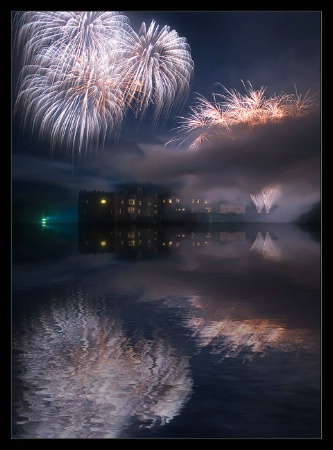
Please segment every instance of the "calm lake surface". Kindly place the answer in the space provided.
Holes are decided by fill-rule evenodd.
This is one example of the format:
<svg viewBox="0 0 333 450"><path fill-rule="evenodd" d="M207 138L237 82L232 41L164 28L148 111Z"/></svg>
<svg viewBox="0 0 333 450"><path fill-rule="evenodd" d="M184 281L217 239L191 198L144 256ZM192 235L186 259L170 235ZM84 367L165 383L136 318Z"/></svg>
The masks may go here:
<svg viewBox="0 0 333 450"><path fill-rule="evenodd" d="M12 262L12 439L244 438L321 438L321 241L320 230L310 232L297 226L282 224L221 225L217 227L168 226L164 228L61 225L45 227L34 225L13 225Z"/></svg>

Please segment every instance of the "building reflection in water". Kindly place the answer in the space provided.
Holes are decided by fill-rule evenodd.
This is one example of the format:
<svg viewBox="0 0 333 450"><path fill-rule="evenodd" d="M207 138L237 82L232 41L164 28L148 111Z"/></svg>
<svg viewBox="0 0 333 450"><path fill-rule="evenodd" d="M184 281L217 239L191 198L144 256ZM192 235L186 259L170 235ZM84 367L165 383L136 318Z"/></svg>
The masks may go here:
<svg viewBox="0 0 333 450"><path fill-rule="evenodd" d="M228 256L230 255L225 245L231 244L233 251L237 252L237 243L242 244L238 248L240 255L244 250L244 244L247 252L257 253L265 260L275 263L283 260L282 253L277 241L273 238L270 231L258 231L255 226L247 228L247 232L240 226L225 226L214 230L209 226L197 227L193 232L193 227L139 228L134 226L126 228L99 227L95 225L91 228L81 230L79 237L79 245L81 252L90 249L94 252L103 251L112 251L118 254L131 254L140 257L145 254L172 252L183 256L186 250L205 249L210 248L212 255L216 254L212 244L216 245L221 244L218 248ZM197 342L199 348L210 346L214 353L220 353L223 357L237 357L241 356L248 361L256 355L264 356L268 351L310 351L318 342L314 343L314 337L306 328L289 328L282 322L275 319L260 318L237 317L238 311L244 309L233 306L227 307L228 302L224 301L218 309L211 306L211 295L206 299L197 295L190 297L186 296L186 292L182 292L182 317L184 325L190 329ZM170 292L166 291L163 296L165 304L172 308L178 301L171 300L176 297ZM185 271L196 271L195 261L189 257L183 261ZM148 284L152 281L147 274L146 283L142 273L141 281L149 292ZM294 277L292 268L288 276ZM163 289L163 282L158 289Z"/></svg>
<svg viewBox="0 0 333 450"><path fill-rule="evenodd" d="M168 342L167 336L161 335L155 330L152 337L146 338L139 329L129 337L125 332L122 322L115 316L106 315L104 301L88 302L81 291L68 294L67 298L53 298L50 304L25 323L24 331L14 338L14 349L19 352L20 373L19 378L25 383L16 407L19 417L18 422L23 430L20 437L51 438L117 438L134 420L140 427L152 427L156 424L163 425L173 419L180 411L191 395L192 381L189 375L188 357L177 355L177 351Z"/></svg>

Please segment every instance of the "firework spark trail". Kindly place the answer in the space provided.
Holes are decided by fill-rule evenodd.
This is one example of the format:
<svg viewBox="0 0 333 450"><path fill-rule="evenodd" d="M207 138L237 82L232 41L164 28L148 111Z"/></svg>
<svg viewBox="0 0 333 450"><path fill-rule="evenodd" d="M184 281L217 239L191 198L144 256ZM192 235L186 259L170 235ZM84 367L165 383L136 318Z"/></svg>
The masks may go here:
<svg viewBox="0 0 333 450"><path fill-rule="evenodd" d="M251 199L253 202L256 208L258 213L260 214L264 207L267 214L269 213L273 205L273 204L278 198L280 194L280 189L279 185L272 185L270 186L266 186L257 194L256 195L250 194Z"/></svg>
<svg viewBox="0 0 333 450"><path fill-rule="evenodd" d="M211 122L210 118L202 114L201 111L193 107L191 107L192 113L188 118L179 116L182 122L177 131L185 131L185 136L179 145L183 144L187 139L193 139L189 147L189 150L194 150L204 142L209 140L210 136L208 132L211 127ZM173 138L164 145L167 145L177 139ZM193 133L193 130L195 130L196 136L195 138L192 137Z"/></svg>
<svg viewBox="0 0 333 450"><path fill-rule="evenodd" d="M116 71L120 74L121 78L126 80L126 96L131 102L134 98L134 107L137 116L145 113L151 104L154 109L155 120L159 118L164 111L168 115L175 102L185 100L189 90L189 85L193 72L194 67L190 52L190 48L185 39L179 36L175 30L170 31L170 27L164 26L159 32L159 26L153 20L148 28L143 21L138 35L132 30L122 42L122 55L118 58Z"/></svg>
<svg viewBox="0 0 333 450"><path fill-rule="evenodd" d="M180 124L175 130L179 133L184 133L185 135L178 147L184 143L188 139L193 139L189 147L189 150L196 150L201 146L203 142L209 142L217 135L225 134L230 137L233 137L230 118L227 112L223 110L221 104L217 102L212 103L203 96L198 93L195 106L190 107L191 113L188 117L179 116ZM173 138L164 145L168 145L169 143L177 140L177 138Z"/></svg>
<svg viewBox="0 0 333 450"><path fill-rule="evenodd" d="M100 56L98 65L93 64L83 58L78 59L74 57L68 59L68 63L59 69L58 58L58 53L54 53L53 59L48 51L48 56L43 58L38 69L34 65L34 74L24 77L14 110L22 109L23 126L25 127L32 122L32 130L38 132L40 137L51 136L51 149L58 145L70 150L76 145L80 151L84 148L87 152L89 143L103 144L107 136L120 127L125 114L125 105L120 81L113 76L109 76L109 61L107 57Z"/></svg>
<svg viewBox="0 0 333 450"><path fill-rule="evenodd" d="M310 95L310 90L309 90L303 95L298 93L295 85L295 94L291 94L289 97L289 114L293 117L301 117L306 114L307 114L309 109L313 106L314 102L315 102L314 95Z"/></svg>
<svg viewBox="0 0 333 450"><path fill-rule="evenodd" d="M266 87L262 87L257 91L253 89L251 83L249 82L249 88L246 87L243 81L242 82L245 89L246 95L240 94L237 90L233 89L229 90L222 85L226 93L227 94L214 94L219 96L224 100L222 103L227 113L230 123L234 124L241 123L246 123L252 125L258 123L262 123L265 116L264 111L265 111L266 99L265 95Z"/></svg>
<svg viewBox="0 0 333 450"><path fill-rule="evenodd" d="M262 191L266 213L269 213L274 202L277 198L279 194L279 187L280 186L277 185L273 186L269 186L265 187Z"/></svg>
<svg viewBox="0 0 333 450"><path fill-rule="evenodd" d="M214 135L221 136L221 134L234 138L232 131L233 126L244 124L251 127L257 125L262 125L271 122L278 122L287 118L296 118L301 117L308 113L315 102L314 95L310 96L308 91L305 95L297 94L297 88L295 94L287 94L283 92L279 94L275 94L270 97L265 96L266 87L255 90L248 80L248 88L242 80L245 91L245 95L234 89L229 89L218 83L223 89L225 93L213 93L213 102L199 95L196 100L197 102L196 106L190 107L192 113L187 117L178 117L181 121L181 125L174 129L179 133L183 133L188 134L186 138L176 138L169 141L166 145L176 140L181 141L178 147L184 143L189 137L194 136L198 129L202 129L202 123L205 123L206 133L206 140L210 140ZM219 96L220 101L216 101ZM193 149L192 145L188 149Z"/></svg>
<svg viewBox="0 0 333 450"><path fill-rule="evenodd" d="M124 29L124 25L129 23L128 18L118 12L112 11L103 12L93 11L79 11L75 12L69 11L41 11L36 12L26 12L18 19L17 24L18 31L15 37L15 50L21 54L23 65L30 64L40 53L43 49L56 49L63 58L64 61L74 52L76 56L93 53L103 53L110 50L113 46L112 43L119 39Z"/></svg>
<svg viewBox="0 0 333 450"><path fill-rule="evenodd" d="M16 23L17 29L14 48L21 56L22 69L19 76L19 86L15 109L16 114L22 109L22 127L32 124L32 130L42 137L49 137L51 141L51 148L64 146L74 154L77 149L79 157L83 149L87 152L91 145L103 145L107 136L116 135L119 131L127 110L132 110L137 117L143 115L151 105L154 110L154 121L159 120L164 113L166 118L173 108L180 107L187 96L194 66L191 57L190 48L185 39L178 36L177 32L165 25L160 31L154 20L148 28L143 22L138 35L131 29L128 18L116 12L66 12L25 12Z"/></svg>
<svg viewBox="0 0 333 450"><path fill-rule="evenodd" d="M251 194L250 195L250 196L256 208L258 213L262 213L261 212L264 206L264 201L263 197L261 193L255 195Z"/></svg>
<svg viewBox="0 0 333 450"><path fill-rule="evenodd" d="M273 204L277 199L280 193L280 187L277 185L270 185L272 186L267 186L262 189L262 191L255 195L251 194L250 195L251 198L256 208L258 213L262 213L261 212L265 207L266 213L269 213L271 209Z"/></svg>

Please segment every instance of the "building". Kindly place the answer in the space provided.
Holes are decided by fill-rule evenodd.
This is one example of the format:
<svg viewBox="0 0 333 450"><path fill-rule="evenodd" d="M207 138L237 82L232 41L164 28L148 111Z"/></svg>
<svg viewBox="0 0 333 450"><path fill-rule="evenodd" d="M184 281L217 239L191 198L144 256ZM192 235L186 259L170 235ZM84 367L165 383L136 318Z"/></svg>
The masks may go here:
<svg viewBox="0 0 333 450"><path fill-rule="evenodd" d="M143 193L141 188L137 187L136 191L105 192L101 191L80 191L78 203L78 218L79 222L83 222L115 223L136 223L141 222L156 223L160 221L161 201L157 194L152 195Z"/></svg>
<svg viewBox="0 0 333 450"><path fill-rule="evenodd" d="M246 215L246 205L242 204L228 204L224 202L220 202L212 201L205 197L197 197L187 198L175 192L164 193L145 193L140 186L135 189L116 192L90 191L80 191L78 203L78 219L80 223L158 223L162 222L179 223L204 223L238 221Z"/></svg>
<svg viewBox="0 0 333 450"><path fill-rule="evenodd" d="M228 204L220 202L218 207L219 209L218 213L225 214L231 213L234 214L245 214L246 212L246 208L245 204Z"/></svg>

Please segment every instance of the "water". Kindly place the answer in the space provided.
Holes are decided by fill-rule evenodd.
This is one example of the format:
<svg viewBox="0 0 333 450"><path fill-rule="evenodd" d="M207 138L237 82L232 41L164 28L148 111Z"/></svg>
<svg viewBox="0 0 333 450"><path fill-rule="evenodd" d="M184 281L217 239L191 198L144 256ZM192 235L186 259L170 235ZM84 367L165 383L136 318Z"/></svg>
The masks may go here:
<svg viewBox="0 0 333 450"><path fill-rule="evenodd" d="M321 301L320 230L308 231L292 225L237 224L218 228L182 226L162 228L56 225L41 229L36 225L13 227L12 330L12 439L24 439L232 438L237 439L321 438Z"/></svg>

